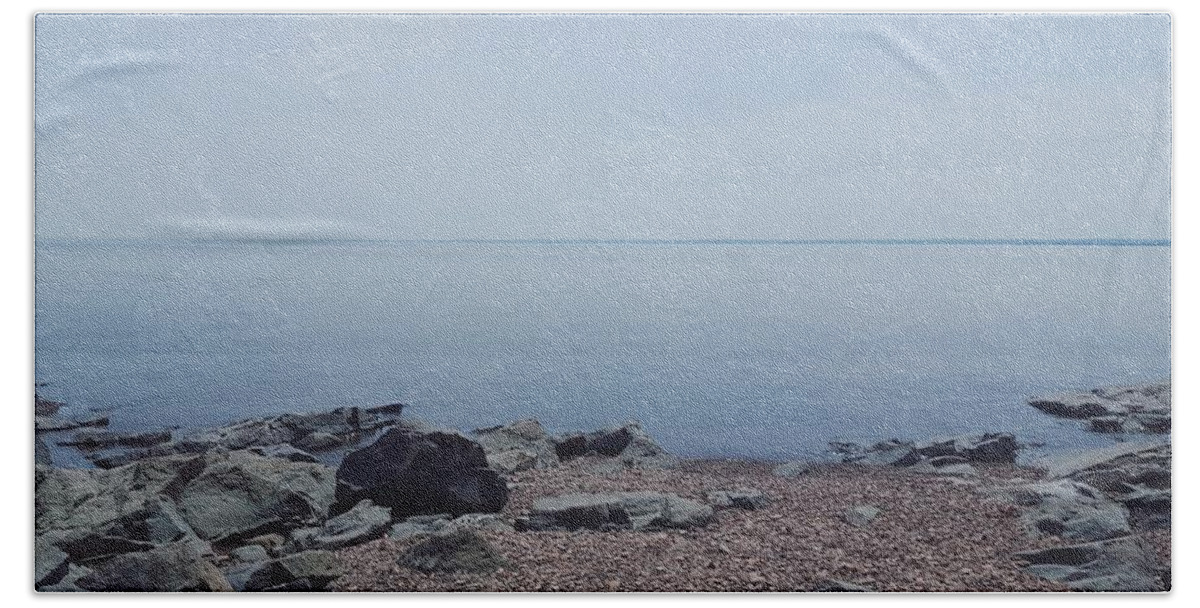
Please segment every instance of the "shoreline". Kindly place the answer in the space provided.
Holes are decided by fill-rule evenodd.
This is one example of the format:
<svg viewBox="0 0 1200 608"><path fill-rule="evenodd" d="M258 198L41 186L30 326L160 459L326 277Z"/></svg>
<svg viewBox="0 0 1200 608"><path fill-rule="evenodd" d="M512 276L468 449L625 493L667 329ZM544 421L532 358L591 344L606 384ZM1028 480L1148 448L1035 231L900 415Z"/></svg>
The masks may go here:
<svg viewBox="0 0 1200 608"><path fill-rule="evenodd" d="M403 416L403 404L251 419L193 433L113 433L84 425L68 441L102 468L62 469L40 463L35 476L37 587L40 591L118 590L437 591L943 591L1170 590L1170 443L1169 424L1169 383L1069 394L1059 402L1083 405L1089 416L1069 415L1092 427L1098 416L1138 430L1142 439L1058 459L1039 468L1016 464L1024 445L1007 432L916 441L884 440L868 446L833 442L825 459L785 462L732 458L679 458L667 453L637 422L588 432L549 434L533 419L463 432L435 428ZM52 426L53 407L39 399L38 425ZM172 573L161 581L136 574L147 569ZM1045 397L1029 401L1046 412Z"/></svg>

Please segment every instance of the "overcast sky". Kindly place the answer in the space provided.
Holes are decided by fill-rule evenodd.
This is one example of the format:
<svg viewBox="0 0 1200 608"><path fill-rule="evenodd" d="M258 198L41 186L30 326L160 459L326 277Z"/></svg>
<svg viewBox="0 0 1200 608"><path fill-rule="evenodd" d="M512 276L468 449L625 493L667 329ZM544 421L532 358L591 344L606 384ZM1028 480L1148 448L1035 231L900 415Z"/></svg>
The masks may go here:
<svg viewBox="0 0 1200 608"><path fill-rule="evenodd" d="M36 18L36 238L152 238L206 231L296 231L370 238L1168 238L1170 234L1170 19L1161 15L956 16L952 15L630 16L551 16L43 15Z"/></svg>

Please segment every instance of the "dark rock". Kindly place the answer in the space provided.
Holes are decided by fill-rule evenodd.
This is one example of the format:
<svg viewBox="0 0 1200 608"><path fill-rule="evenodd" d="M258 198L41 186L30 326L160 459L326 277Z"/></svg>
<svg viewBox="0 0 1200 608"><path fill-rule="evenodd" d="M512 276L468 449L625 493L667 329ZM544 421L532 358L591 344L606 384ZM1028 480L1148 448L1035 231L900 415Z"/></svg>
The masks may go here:
<svg viewBox="0 0 1200 608"><path fill-rule="evenodd" d="M394 518L423 514L450 513L454 515L481 512L499 512L509 498L505 481L493 470L489 468L484 451L479 444L457 433L397 427L389 430L368 447L347 454L337 472L337 503L333 512L344 512L362 500L369 499L378 505L391 509Z"/></svg>
<svg viewBox="0 0 1200 608"><path fill-rule="evenodd" d="M68 554L57 546L49 539L45 537L36 537L35 542L35 589L39 589L59 582L68 573Z"/></svg>
<svg viewBox="0 0 1200 608"><path fill-rule="evenodd" d="M564 462L587 454L587 436L583 433L572 433L570 434L562 435L552 438L555 446L556 454L560 462Z"/></svg>
<svg viewBox="0 0 1200 608"><path fill-rule="evenodd" d="M1055 480L1021 485L1009 490L1016 505L1023 507L1021 517L1032 534L1039 536L1056 536L1075 541L1098 541L1126 535L1131 532L1125 509L1095 488L1074 480Z"/></svg>
<svg viewBox="0 0 1200 608"><path fill-rule="evenodd" d="M71 440L59 442L59 445L78 447L82 449L91 450L120 446L125 447L147 447L171 441L172 434L170 430L141 433L117 433L106 431L88 430L76 433Z"/></svg>
<svg viewBox="0 0 1200 608"><path fill-rule="evenodd" d="M448 534L435 535L415 545L403 553L396 562L400 565L423 572L434 573L440 572L481 574L494 571L508 564L497 551L486 541L470 530L460 529Z"/></svg>
<svg viewBox="0 0 1200 608"><path fill-rule="evenodd" d="M35 432L47 432L67 430L92 426L108 426L110 419L106 416L99 416L90 418L78 419L61 419L42 416L35 416Z"/></svg>
<svg viewBox="0 0 1200 608"><path fill-rule="evenodd" d="M228 591L233 590L220 571L205 559L192 543L181 542L162 546L143 552L120 555L108 561L77 581L78 587L90 591L131 591L154 592L209 591Z"/></svg>
<svg viewBox="0 0 1200 608"><path fill-rule="evenodd" d="M92 569L74 564L68 564L68 568L67 572L58 582L38 588L36 590L40 592L63 593L84 592L87 591L78 586L77 582L82 578L94 571Z"/></svg>
<svg viewBox="0 0 1200 608"><path fill-rule="evenodd" d="M41 397L35 393L35 416L49 417L57 414L60 409L64 404L60 402L46 399Z"/></svg>
<svg viewBox="0 0 1200 608"><path fill-rule="evenodd" d="M1126 418L1119 416L1097 416L1089 420L1089 430L1100 433L1119 433L1124 432L1124 428L1123 423Z"/></svg>
<svg viewBox="0 0 1200 608"><path fill-rule="evenodd" d="M647 492L623 492L599 494L571 494L535 499L529 518L519 521L521 528L529 530L573 530L584 529L609 530L628 529L638 531L645 530L700 527L706 525L713 520L713 510L709 506L671 494Z"/></svg>
<svg viewBox="0 0 1200 608"><path fill-rule="evenodd" d="M1087 419L1090 430L1103 433L1169 433L1171 426L1171 385L1170 380L1137 386L1101 388L1085 392L1029 399L1030 405L1052 416L1073 419Z"/></svg>

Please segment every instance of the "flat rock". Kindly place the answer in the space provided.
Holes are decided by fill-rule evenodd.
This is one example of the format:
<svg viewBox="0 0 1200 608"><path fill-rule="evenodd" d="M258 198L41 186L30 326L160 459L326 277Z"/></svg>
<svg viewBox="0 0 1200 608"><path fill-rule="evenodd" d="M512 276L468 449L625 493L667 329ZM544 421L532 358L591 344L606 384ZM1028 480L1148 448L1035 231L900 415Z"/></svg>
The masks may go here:
<svg viewBox="0 0 1200 608"><path fill-rule="evenodd" d="M299 543L306 548L332 550L359 544L382 537L391 524L391 510L374 504L369 499L361 501L348 511L329 519L310 537Z"/></svg>
<svg viewBox="0 0 1200 608"><path fill-rule="evenodd" d="M427 573L468 573L479 574L492 572L506 565L506 562L488 542L471 530L460 529L447 534L434 535L408 549L398 558L397 563L402 566Z"/></svg>
<svg viewBox="0 0 1200 608"><path fill-rule="evenodd" d="M394 540L402 540L424 535L430 535L444 531L449 528L451 517L447 514L413 516L393 525L388 532L388 537Z"/></svg>
<svg viewBox="0 0 1200 608"><path fill-rule="evenodd" d="M536 419L526 419L509 424L473 430L471 435L483 448L490 465L501 472L509 473L530 469L540 469L558 467L560 462L554 441Z"/></svg>
<svg viewBox="0 0 1200 608"><path fill-rule="evenodd" d="M756 510L764 508L769 502L769 498L761 491L749 488L739 488L731 490L720 490L707 492L706 499L713 507L721 509L735 508L749 510Z"/></svg>
<svg viewBox="0 0 1200 608"><path fill-rule="evenodd" d="M1053 416L1070 419L1087 420L1089 430L1102 433L1169 433L1171 426L1171 382L1167 380L1143 385L1100 388L1089 391L1033 398L1028 401L1031 406Z"/></svg>
<svg viewBox="0 0 1200 608"><path fill-rule="evenodd" d="M44 416L35 416L35 432L47 432L67 430L85 427L98 426L108 426L110 419L106 416L97 416L89 418L77 419L62 419Z"/></svg>
<svg viewBox="0 0 1200 608"><path fill-rule="evenodd" d="M1110 499L1097 489L1075 480L1055 480L1020 485L1010 489L1015 503L1022 508L1021 519L1035 536L1056 536L1073 541L1100 541L1126 535L1131 532L1126 509Z"/></svg>
<svg viewBox="0 0 1200 608"><path fill-rule="evenodd" d="M35 590L57 583L67 574L69 565L68 554L53 543L50 539L38 536L35 540L35 565L34 572Z"/></svg>
<svg viewBox="0 0 1200 608"><path fill-rule="evenodd" d="M269 446L255 446L248 450L259 455L274 458L279 458L293 462L316 463L321 462L315 456L301 449L299 449L289 444L278 444Z"/></svg>
<svg viewBox="0 0 1200 608"><path fill-rule="evenodd" d="M847 510L843 515L843 520L850 525L857 527L864 527L868 525L880 514L881 510L877 507L869 505L857 505Z"/></svg>
<svg viewBox="0 0 1200 608"><path fill-rule="evenodd" d="M555 439L556 453L562 461L582 456L589 455L612 459L610 462L593 463L594 472L616 472L626 469L669 469L677 467L679 460L664 449L635 420L622 425L599 430L588 433L577 433L560 436Z"/></svg>
<svg viewBox="0 0 1200 608"><path fill-rule="evenodd" d="M1064 583L1073 591L1106 591L1145 592L1164 591L1167 587L1161 579L1148 548L1135 537L1123 537L1117 539L1049 548L1016 553L1014 557L1027 563L1026 571L1039 577Z"/></svg>
<svg viewBox="0 0 1200 608"><path fill-rule="evenodd" d="M344 573L344 568L331 551L310 550L254 564L237 572L239 591L322 590Z"/></svg>
<svg viewBox="0 0 1200 608"><path fill-rule="evenodd" d="M581 493L535 499L529 518L520 521L522 528L529 530L573 530L584 529L611 530L628 529L637 531L676 528L688 528L704 526L713 520L713 509L707 505L671 494L648 492L622 492L618 493L587 494Z"/></svg>
<svg viewBox="0 0 1200 608"><path fill-rule="evenodd" d="M500 511L507 501L508 491L505 482L488 464L483 448L476 442L456 432L397 427L390 429L369 446L347 454L337 472L337 504L334 509L335 513L347 510L364 499L391 510L394 519L423 514L449 513L454 515Z"/></svg>

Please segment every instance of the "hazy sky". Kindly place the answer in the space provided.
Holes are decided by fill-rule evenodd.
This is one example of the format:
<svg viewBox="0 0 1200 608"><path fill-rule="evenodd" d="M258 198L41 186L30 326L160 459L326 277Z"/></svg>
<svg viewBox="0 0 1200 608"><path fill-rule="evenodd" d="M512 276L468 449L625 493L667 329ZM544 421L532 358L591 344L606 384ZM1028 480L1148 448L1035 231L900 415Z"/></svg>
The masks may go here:
<svg viewBox="0 0 1200 608"><path fill-rule="evenodd" d="M1162 14L1021 16L888 15L688 16L42 15L36 19L36 217L38 238L154 238L197 231L304 231L367 237L432 238L811 238L1006 237L1013 238L1170 237L1170 18Z"/></svg>

